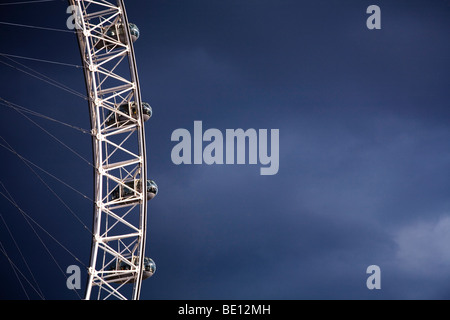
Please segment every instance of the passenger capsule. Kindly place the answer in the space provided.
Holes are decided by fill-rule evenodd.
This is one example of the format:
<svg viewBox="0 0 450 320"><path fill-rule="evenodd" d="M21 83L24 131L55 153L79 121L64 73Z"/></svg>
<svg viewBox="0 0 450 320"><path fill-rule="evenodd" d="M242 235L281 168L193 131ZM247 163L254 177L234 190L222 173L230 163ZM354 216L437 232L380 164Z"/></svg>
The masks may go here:
<svg viewBox="0 0 450 320"><path fill-rule="evenodd" d="M134 42L139 38L140 34L139 28L135 24L131 23L129 23L130 32L133 43Z"/></svg>
<svg viewBox="0 0 450 320"><path fill-rule="evenodd" d="M121 105L116 109L120 112L116 112L110 111L106 118L106 126L110 126L114 124L119 125L126 123L130 119L120 113L122 113L129 116L131 110L131 116L135 119L139 118L138 117L136 102L132 101ZM148 121L152 115L152 109L149 103L145 102L141 103L142 108L142 112L144 121Z"/></svg>
<svg viewBox="0 0 450 320"><path fill-rule="evenodd" d="M151 200L152 199L157 195L158 191L158 187L154 180L147 180L147 200Z"/></svg>
<svg viewBox="0 0 450 320"><path fill-rule="evenodd" d="M116 44L111 41L107 41L110 39L114 41L118 41L122 43L122 44L126 44L126 36L124 31L123 24L116 24L109 27L104 33L106 40L100 40L95 44L96 49L102 49L104 46L108 49L113 49ZM134 23L129 23L130 34L131 36L131 40L133 43L139 38L140 34L139 28Z"/></svg>
<svg viewBox="0 0 450 320"><path fill-rule="evenodd" d="M143 278L144 280L151 277L156 271L156 265L154 261L150 258L149 257L145 257L144 260L144 265Z"/></svg>
<svg viewBox="0 0 450 320"><path fill-rule="evenodd" d="M127 270L131 270L131 264L125 261L118 261L110 266L108 271L113 271L113 273L105 278L108 282L119 283L117 284L128 283L135 283L135 278L131 276L131 274L126 272ZM152 259L148 257L144 257L143 272L142 276L143 280L150 278L155 273L156 269L156 264ZM138 257L134 256L134 257L127 260L136 266L137 266L138 262Z"/></svg>
<svg viewBox="0 0 450 320"><path fill-rule="evenodd" d="M135 195L141 191L140 185L140 180L136 179L137 180L129 180L124 182L124 185L120 184L111 192L110 201L118 200L123 201L131 198ZM147 199L148 201L152 199L157 195L158 191L158 187L154 180L147 180ZM135 201L139 201L136 198Z"/></svg>
<svg viewBox="0 0 450 320"><path fill-rule="evenodd" d="M144 121L148 121L151 118L152 114L152 108L149 103L145 102L142 103L142 107L143 113Z"/></svg>

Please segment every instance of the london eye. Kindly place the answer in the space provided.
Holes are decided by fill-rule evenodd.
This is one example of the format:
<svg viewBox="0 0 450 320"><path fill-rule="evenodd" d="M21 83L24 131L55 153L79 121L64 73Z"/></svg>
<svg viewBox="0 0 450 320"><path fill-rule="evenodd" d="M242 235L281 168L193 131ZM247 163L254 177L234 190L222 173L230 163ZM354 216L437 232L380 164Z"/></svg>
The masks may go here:
<svg viewBox="0 0 450 320"><path fill-rule="evenodd" d="M139 299L143 279L150 277L155 271L155 263L145 255L145 249L147 214L147 201L153 198L158 191L156 183L152 180L147 180L147 170L145 132L145 123L150 117L152 113L150 105L142 101L133 43L138 40L140 32L135 24L129 23L123 0L118 0L116 4L106 1L91 1L69 0L74 14L77 35L84 72L90 113L93 150L95 199L94 204L93 235L88 280L85 298L105 299L112 297L122 299ZM128 284L132 284L132 290L126 290Z"/></svg>
<svg viewBox="0 0 450 320"><path fill-rule="evenodd" d="M153 112L149 103L142 100L138 71L133 44L138 42L140 31L137 25L129 22L123 0L68 0L68 9L66 13L72 14L73 31L38 27L33 28L75 33L72 40L78 43L82 72L85 80L86 96L39 73L33 73L32 69L21 64L19 69L13 64L16 58L20 58L63 65L75 65L2 53L1 57L12 61L1 63L84 98L87 102L90 122L90 131L65 124L88 134L92 143L92 162L77 154L92 167L93 175L85 178L93 180L93 195L91 199L45 170L45 172L91 201L93 205L91 236L91 246L89 262L85 264L87 277L84 299L110 299L135 300L139 299L143 280L151 277L156 271L155 261L146 256L147 215L147 203L157 195L158 189L156 182L147 176L147 157L145 135L145 127L150 121ZM0 104L10 108L27 117L26 113L61 122L1 98ZM1 195L18 209L28 222L37 223L24 210L20 208L7 189L7 185L0 181ZM19 154L1 135L0 146L21 159L32 171L34 166L41 170L38 166ZM4 254L16 273L22 274L10 258L0 240L0 252ZM30 4L51 1L25 1L27 2L8 3L3 5ZM15 26L28 28L33 26L6 22L2 22L3 25ZM44 298L41 290L36 286L39 297ZM81 220L75 212L66 206L77 219ZM57 136L51 136L67 147ZM1 215L2 220L9 233L6 222ZM64 201L54 193L62 203Z"/></svg>

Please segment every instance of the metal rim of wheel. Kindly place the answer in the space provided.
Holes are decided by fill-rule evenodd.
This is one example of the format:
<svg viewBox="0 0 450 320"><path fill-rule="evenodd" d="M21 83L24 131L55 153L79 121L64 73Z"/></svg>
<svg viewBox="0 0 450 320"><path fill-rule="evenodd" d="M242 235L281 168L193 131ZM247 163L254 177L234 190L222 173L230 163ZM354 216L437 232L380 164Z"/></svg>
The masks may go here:
<svg viewBox="0 0 450 320"><path fill-rule="evenodd" d="M116 4L102 0L68 0L75 10L77 35L84 71L91 121L94 169L94 191L95 195L91 253L85 299L130 299L137 300L140 296L142 280L154 273L154 264L145 266L145 252L147 213L147 201L156 194L157 188L153 181L147 180L147 166L144 122L150 117L144 108L147 104L142 102L133 43L139 35L136 27L128 22L123 0L117 0Z"/></svg>

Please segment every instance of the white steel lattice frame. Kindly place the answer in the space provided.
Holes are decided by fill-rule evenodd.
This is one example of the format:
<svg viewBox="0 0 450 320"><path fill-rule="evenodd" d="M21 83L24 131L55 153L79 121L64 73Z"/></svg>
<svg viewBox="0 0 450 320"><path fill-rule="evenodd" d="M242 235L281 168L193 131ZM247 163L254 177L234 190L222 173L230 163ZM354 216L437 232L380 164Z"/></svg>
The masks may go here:
<svg viewBox="0 0 450 320"><path fill-rule="evenodd" d="M116 4L101 0L69 0L70 5L76 6L77 37L83 62L89 105L93 140L94 176L94 188L95 196L92 246L86 293L85 299L139 299L141 288L146 235L147 203L146 191L147 177L145 135L141 96L132 38L123 0L117 0ZM120 187L131 195L125 198L113 198L114 191ZM112 36L105 31L112 29L118 32L121 27L123 38ZM131 180L135 181L133 189L125 183ZM118 271L118 265L127 266ZM128 114L124 111L123 106L128 107ZM131 111L131 105L138 107ZM118 274L121 281L117 283Z"/></svg>

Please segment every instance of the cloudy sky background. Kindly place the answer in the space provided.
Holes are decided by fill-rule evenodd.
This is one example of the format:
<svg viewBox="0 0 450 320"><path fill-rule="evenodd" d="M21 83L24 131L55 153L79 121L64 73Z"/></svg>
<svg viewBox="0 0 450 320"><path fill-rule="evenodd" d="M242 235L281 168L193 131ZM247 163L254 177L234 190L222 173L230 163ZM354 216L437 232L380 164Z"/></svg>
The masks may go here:
<svg viewBox="0 0 450 320"><path fill-rule="evenodd" d="M449 71L450 65L450 1L396 1L192 0L126 1L129 20L137 24L142 34L135 46L143 99L151 104L155 115L147 125L149 175L157 181L161 193L149 204L147 251L157 264L157 273L143 284L141 299L450 299L450 147ZM195 119L203 121L203 129L280 129L280 170L276 176L259 176L260 165L173 165L170 155L174 144L169 137L176 128L186 128L192 132ZM0 181L20 207L87 265L90 252L90 234L18 157L2 148ZM78 299L78 295L66 288L64 270L72 264L82 265L40 230L36 231L60 264L60 270L16 208L1 195L0 239L10 258L28 272L8 230L13 234L46 299ZM14 110L1 105L0 135L19 153L87 195L92 195L92 168ZM0 97L78 127L89 129L87 102L4 64L13 62L0 56ZM80 59L75 34L0 25L2 44L0 52L80 65ZM0 21L64 29L67 17L65 0L46 3L0 7ZM83 74L79 68L14 59L85 94ZM87 159L92 159L90 136L40 118L31 118ZM92 220L92 203L48 176L38 172L89 228ZM27 299L6 258L2 254L0 298ZM366 8L373 3L381 8L382 30L368 30ZM374 264L381 267L381 290L368 290L366 268ZM31 299L40 298L24 283ZM85 274L82 288L77 294L84 296Z"/></svg>

